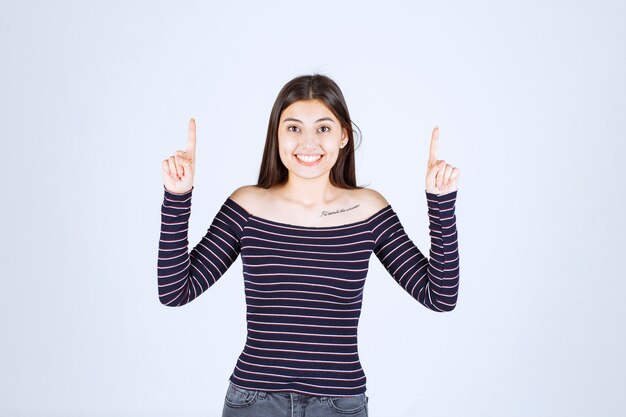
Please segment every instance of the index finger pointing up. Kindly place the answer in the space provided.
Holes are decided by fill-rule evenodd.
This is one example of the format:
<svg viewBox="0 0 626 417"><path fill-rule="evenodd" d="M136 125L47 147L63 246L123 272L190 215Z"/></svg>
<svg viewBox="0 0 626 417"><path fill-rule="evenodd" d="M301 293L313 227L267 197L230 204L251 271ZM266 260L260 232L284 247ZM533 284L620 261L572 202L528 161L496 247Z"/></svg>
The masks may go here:
<svg viewBox="0 0 626 417"><path fill-rule="evenodd" d="M435 127L433 130L431 139L429 156L428 161L428 166L430 167L436 163L437 162L438 140L439 132L439 128Z"/></svg>
<svg viewBox="0 0 626 417"><path fill-rule="evenodd" d="M189 124L188 138L187 147L186 151L191 154L194 160L195 160L196 138L196 125L195 118L191 118Z"/></svg>

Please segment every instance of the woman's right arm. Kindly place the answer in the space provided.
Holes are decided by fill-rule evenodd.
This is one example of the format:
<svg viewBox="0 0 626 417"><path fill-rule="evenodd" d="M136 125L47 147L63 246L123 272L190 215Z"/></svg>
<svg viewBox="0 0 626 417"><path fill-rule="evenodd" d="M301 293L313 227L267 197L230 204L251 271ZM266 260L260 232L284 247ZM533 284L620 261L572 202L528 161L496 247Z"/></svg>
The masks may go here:
<svg viewBox="0 0 626 417"><path fill-rule="evenodd" d="M236 259L240 251L240 233L243 229L244 218L227 202L223 204L203 239L188 254L188 227L191 210L191 200L196 155L196 122L192 117L189 123L187 151L179 151L162 162L164 189L164 196L161 212L161 226L157 270L159 301L166 306L180 306L191 302L218 280Z"/></svg>

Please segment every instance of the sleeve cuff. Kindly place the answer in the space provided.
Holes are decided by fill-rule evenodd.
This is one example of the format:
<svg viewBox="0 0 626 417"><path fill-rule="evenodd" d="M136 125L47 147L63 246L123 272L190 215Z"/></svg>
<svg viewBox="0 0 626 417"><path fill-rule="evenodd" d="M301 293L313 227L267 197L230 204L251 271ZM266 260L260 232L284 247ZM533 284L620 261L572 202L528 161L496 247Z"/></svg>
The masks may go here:
<svg viewBox="0 0 626 417"><path fill-rule="evenodd" d="M177 193L170 191L163 185L164 190L165 194L169 198L175 199L175 200L187 198L187 197L191 196L194 186L188 191L184 193Z"/></svg>
<svg viewBox="0 0 626 417"><path fill-rule="evenodd" d="M447 210L455 207L458 189L454 191L449 193L441 194L425 192L427 200L428 209L434 213L440 210Z"/></svg>
<svg viewBox="0 0 626 417"><path fill-rule="evenodd" d="M436 199L439 200L443 198L447 200L452 199L456 199L458 191L459 190L456 190L452 192L444 194L431 193L425 190L425 192L426 196L432 199Z"/></svg>

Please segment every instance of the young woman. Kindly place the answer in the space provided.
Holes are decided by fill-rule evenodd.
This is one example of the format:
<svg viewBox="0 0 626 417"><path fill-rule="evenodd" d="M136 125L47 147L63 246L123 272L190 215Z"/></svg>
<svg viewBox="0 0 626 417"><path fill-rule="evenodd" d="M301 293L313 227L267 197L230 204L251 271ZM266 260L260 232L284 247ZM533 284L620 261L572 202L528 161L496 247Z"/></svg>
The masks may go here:
<svg viewBox="0 0 626 417"><path fill-rule="evenodd" d="M352 122L342 93L337 84L325 76L317 74L297 77L287 83L279 93L271 112L263 157L257 184L239 187L225 200L203 239L188 253L188 231L196 158L196 123L190 119L186 151L179 151L162 162L164 193L158 264L159 299L165 306L181 306L194 300L220 278L241 253L247 306L247 341L228 382L222 417L255 416L368 416L366 377L360 364L357 347L357 329L369 259L373 251L395 281L416 300L426 307L438 312L451 311L456 305L459 280L459 260L455 211L459 169L437 159L438 129L433 129L425 183L431 243L430 257L426 258L408 237L395 211L380 193L356 184Z"/></svg>

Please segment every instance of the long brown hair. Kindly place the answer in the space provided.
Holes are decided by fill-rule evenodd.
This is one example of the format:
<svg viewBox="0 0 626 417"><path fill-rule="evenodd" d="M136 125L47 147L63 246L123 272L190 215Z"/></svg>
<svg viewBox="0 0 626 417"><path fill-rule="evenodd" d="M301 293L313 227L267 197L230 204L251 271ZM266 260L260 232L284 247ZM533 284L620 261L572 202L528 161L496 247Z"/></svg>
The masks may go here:
<svg viewBox="0 0 626 417"><path fill-rule="evenodd" d="M278 143L278 133L280 117L284 109L298 100L306 100L317 99L321 100L340 122L341 126L347 130L349 140L346 146L339 150L338 158L329 175L330 182L335 186L347 189L365 188L365 186L356 186L354 131L352 127L353 123L360 133L360 129L351 120L345 100L339 86L327 76L319 74L297 76L282 87L274 103L270 116L264 150L257 185L266 189L286 181L288 177L288 171L280 159Z"/></svg>

